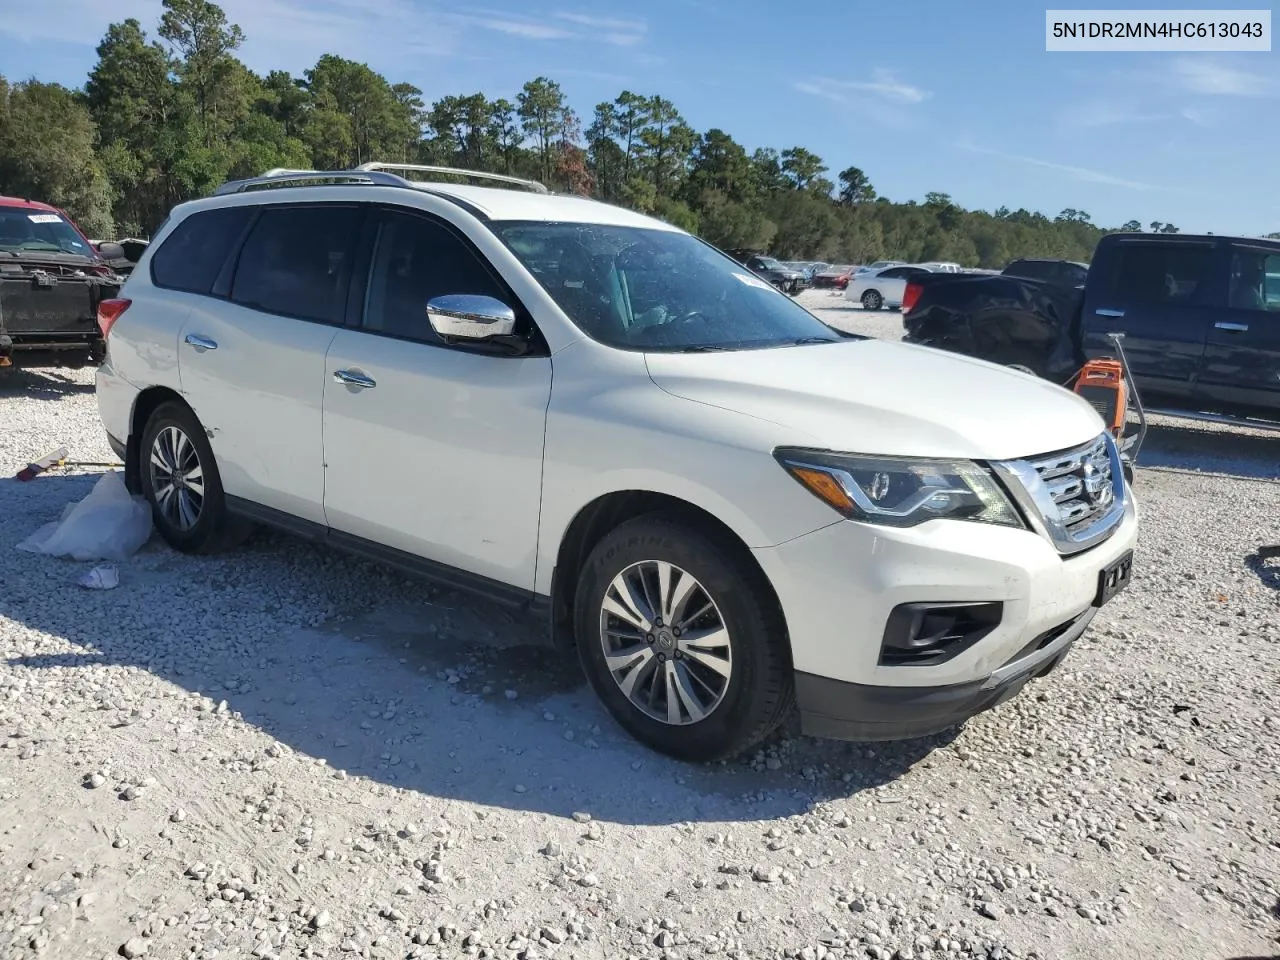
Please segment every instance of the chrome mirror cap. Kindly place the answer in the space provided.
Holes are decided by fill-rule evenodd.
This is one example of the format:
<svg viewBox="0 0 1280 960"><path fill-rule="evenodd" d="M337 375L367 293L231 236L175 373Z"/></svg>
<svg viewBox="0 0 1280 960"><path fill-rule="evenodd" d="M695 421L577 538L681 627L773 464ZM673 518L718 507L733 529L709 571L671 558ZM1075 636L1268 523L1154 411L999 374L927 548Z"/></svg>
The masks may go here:
<svg viewBox="0 0 1280 960"><path fill-rule="evenodd" d="M475 342L514 335L516 319L515 310L495 298L479 295L458 294L435 297L428 302L426 308L428 319L435 332L445 339L451 341L462 340Z"/></svg>

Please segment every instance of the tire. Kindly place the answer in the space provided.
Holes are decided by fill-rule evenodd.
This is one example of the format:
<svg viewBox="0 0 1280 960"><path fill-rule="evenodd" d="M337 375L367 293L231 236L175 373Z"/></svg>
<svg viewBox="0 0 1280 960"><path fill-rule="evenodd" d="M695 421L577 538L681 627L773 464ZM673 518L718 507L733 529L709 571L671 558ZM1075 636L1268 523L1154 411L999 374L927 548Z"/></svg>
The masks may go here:
<svg viewBox="0 0 1280 960"><path fill-rule="evenodd" d="M997 356L996 361L1009 368L1041 378L1045 376L1042 367L1042 363L1031 352L1016 349L1012 350L1004 350Z"/></svg>
<svg viewBox="0 0 1280 960"><path fill-rule="evenodd" d="M861 303L864 309L871 310L879 310L883 305L883 297L877 290L866 290L861 297Z"/></svg>
<svg viewBox="0 0 1280 960"><path fill-rule="evenodd" d="M152 508L153 521L162 538L174 549L189 554L214 553L241 544L252 528L249 523L228 513L215 458L203 428L194 414L184 403L168 402L159 406L148 419L142 434L139 457L139 477L142 492ZM176 465L186 478L176 486L166 481Z"/></svg>
<svg viewBox="0 0 1280 960"><path fill-rule="evenodd" d="M580 661L593 689L611 715L632 736L650 748L683 761L708 762L740 754L778 727L795 705L788 640L782 615L762 574L738 549L674 516L656 514L628 521L605 536L592 551L580 573L575 610L575 633ZM684 596L666 603L681 619L660 626L646 594L662 596L660 582L663 564L669 568L666 597ZM631 610L621 604L618 585L626 581L641 598ZM633 654L629 661L615 660L614 673L606 659L606 643L617 654ZM650 628L647 634L633 625L648 621ZM689 643L694 636L714 643Z"/></svg>

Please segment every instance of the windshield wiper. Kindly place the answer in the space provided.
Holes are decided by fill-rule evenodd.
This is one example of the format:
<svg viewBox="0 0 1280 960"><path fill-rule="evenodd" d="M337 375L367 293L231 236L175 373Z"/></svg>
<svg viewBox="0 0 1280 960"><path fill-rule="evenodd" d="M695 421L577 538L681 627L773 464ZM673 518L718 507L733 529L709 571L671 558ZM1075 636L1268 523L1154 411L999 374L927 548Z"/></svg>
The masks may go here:
<svg viewBox="0 0 1280 960"><path fill-rule="evenodd" d="M840 341L826 337L812 336L808 336L795 339L791 341L791 345L802 345L822 343L834 343Z"/></svg>
<svg viewBox="0 0 1280 960"><path fill-rule="evenodd" d="M732 349L723 345L705 344L695 344L677 348L676 352L684 353L703 352L712 352L727 351Z"/></svg>

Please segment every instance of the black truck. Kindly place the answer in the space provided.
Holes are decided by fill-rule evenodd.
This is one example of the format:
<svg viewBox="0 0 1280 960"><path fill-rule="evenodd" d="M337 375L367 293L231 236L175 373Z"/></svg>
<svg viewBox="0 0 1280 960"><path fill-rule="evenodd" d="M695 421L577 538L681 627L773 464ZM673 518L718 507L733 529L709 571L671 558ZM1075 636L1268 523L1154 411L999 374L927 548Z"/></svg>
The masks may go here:
<svg viewBox="0 0 1280 960"><path fill-rule="evenodd" d="M1122 332L1124 350L1137 387L1147 407L1182 413L1280 421L1280 241L1209 235L1161 235L1110 234L1101 239L1085 272L1078 263L1045 280L1022 276L931 275L921 279L905 296L904 340L1025 369L1062 384L1068 383L1086 360L1117 353L1109 334Z"/></svg>
<svg viewBox="0 0 1280 960"><path fill-rule="evenodd" d="M0 366L80 366L101 361L106 346L96 321L99 302L115 296L123 281L112 262L129 260L127 249L117 243L92 244L64 211L44 203L0 196Z"/></svg>

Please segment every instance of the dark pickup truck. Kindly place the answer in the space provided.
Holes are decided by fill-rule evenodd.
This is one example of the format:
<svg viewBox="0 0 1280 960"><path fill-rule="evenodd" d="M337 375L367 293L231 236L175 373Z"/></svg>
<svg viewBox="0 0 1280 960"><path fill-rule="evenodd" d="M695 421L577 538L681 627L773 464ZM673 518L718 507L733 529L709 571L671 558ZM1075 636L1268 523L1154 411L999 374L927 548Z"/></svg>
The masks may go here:
<svg viewBox="0 0 1280 960"><path fill-rule="evenodd" d="M1123 347L1138 389L1146 406L1187 413L1280 420L1280 241L1216 236L1112 234L1100 240L1086 274L1067 269L1061 279L1034 279L1018 276L930 275L907 291L904 340L1023 368L1062 384L1068 382L1088 358L1116 355L1110 332L1124 333Z"/></svg>
<svg viewBox="0 0 1280 960"><path fill-rule="evenodd" d="M45 203L0 196L0 366L80 366L101 361L105 345L97 323L97 304L116 295L123 281L111 261L129 260L124 246L114 243L93 244L64 212Z"/></svg>

